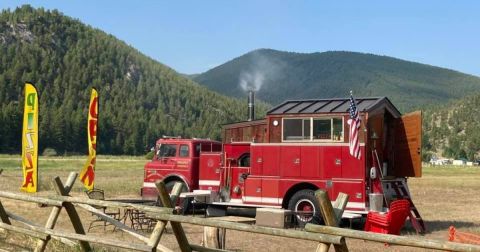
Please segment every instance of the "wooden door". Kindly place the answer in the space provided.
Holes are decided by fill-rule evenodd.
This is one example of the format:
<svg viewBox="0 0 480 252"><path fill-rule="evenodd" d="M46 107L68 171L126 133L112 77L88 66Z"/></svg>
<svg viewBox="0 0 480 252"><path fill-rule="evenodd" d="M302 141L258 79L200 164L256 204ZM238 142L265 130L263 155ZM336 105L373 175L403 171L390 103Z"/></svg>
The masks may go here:
<svg viewBox="0 0 480 252"><path fill-rule="evenodd" d="M399 177L421 177L422 173L421 160L422 127L422 115L421 111L416 111L411 113L404 115L396 120L395 127L394 168L394 174Z"/></svg>

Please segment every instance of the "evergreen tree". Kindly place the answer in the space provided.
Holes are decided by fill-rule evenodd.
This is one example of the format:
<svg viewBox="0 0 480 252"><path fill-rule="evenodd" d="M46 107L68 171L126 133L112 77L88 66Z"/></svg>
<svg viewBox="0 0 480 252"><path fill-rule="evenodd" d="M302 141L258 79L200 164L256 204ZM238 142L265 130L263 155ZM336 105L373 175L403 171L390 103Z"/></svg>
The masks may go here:
<svg viewBox="0 0 480 252"><path fill-rule="evenodd" d="M245 102L225 97L211 91L178 74L170 68L147 57L126 44L103 32L85 25L77 20L64 16L56 10L50 11L25 5L13 11L3 10L0 16L0 152L20 152L23 102L23 89L25 81L32 81L39 91L40 115L39 119L40 153L46 148L53 148L59 153L87 153L87 114L91 87L96 87L100 97L99 109L98 152L104 154L143 154L146 148L153 146L155 140L163 135L180 135L186 137L201 137L219 139L221 124L244 119ZM266 105L259 105L258 112L265 113ZM223 113L212 113L217 110Z"/></svg>

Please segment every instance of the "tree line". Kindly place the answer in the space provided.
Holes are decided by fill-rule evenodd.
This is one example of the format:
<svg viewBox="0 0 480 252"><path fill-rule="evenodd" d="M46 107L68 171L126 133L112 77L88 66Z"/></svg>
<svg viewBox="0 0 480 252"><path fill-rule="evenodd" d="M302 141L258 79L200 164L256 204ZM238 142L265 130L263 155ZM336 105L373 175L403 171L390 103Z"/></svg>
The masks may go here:
<svg viewBox="0 0 480 252"><path fill-rule="evenodd" d="M441 156L456 159L465 159L473 161L479 159L480 143L480 115L478 111L480 104L480 95L477 94L468 96L462 99L441 107L426 109L423 122L423 138L424 160L426 161L433 156Z"/></svg>
<svg viewBox="0 0 480 252"><path fill-rule="evenodd" d="M0 153L19 153L21 149L21 132L23 109L23 87L26 80L35 84L39 93L39 141L40 153L46 148L53 148L60 154L87 153L87 113L91 87L96 87L99 93L98 152L104 154L142 154L152 146L157 138L166 135L220 139L221 125L229 122L246 120L246 102L225 97L209 90L180 75L170 68L149 58L123 42L99 30L83 24L79 21L65 16L56 10L50 11L25 5L12 11L3 9L0 19ZM265 106L257 108L259 115L266 112Z"/></svg>

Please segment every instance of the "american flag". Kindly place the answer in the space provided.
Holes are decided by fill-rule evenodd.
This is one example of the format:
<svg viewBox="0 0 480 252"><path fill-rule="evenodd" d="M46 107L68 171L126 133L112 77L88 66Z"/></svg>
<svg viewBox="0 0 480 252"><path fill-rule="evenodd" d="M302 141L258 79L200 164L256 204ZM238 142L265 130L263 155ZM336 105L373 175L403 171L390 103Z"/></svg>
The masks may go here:
<svg viewBox="0 0 480 252"><path fill-rule="evenodd" d="M350 96L350 109L349 107L350 119L346 122L348 123L350 127L349 136L349 150L351 155L358 159L360 159L361 156L359 140L359 132L361 124L361 122L355 101L352 94Z"/></svg>

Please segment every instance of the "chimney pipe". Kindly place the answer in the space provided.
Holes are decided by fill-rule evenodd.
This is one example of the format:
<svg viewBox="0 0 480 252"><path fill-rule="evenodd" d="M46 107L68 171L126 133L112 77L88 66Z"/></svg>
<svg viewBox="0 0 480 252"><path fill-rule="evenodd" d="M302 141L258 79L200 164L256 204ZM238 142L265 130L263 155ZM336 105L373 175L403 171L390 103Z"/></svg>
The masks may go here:
<svg viewBox="0 0 480 252"><path fill-rule="evenodd" d="M254 96L254 92L255 91L251 90L248 93L248 121L256 120L255 119L255 113L254 109L255 103Z"/></svg>

